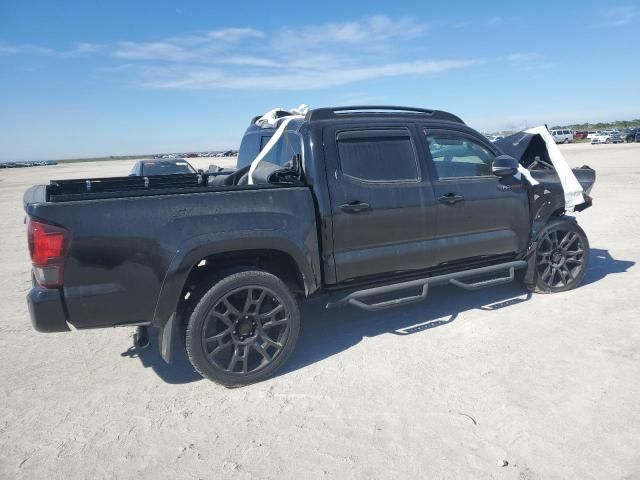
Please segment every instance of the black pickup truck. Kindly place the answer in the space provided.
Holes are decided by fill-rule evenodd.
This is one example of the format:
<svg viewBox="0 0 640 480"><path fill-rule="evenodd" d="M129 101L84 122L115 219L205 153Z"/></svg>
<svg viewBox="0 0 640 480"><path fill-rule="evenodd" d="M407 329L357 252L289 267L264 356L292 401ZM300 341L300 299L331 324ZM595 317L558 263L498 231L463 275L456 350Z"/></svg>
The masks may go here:
<svg viewBox="0 0 640 480"><path fill-rule="evenodd" d="M149 326L160 328L159 347L167 363L183 347L196 370L206 377L224 385L246 384L269 378L293 351L300 329L298 302L307 297L324 294L329 307L348 305L373 311L423 300L431 286L449 284L472 290L512 281L518 272L530 290L553 293L576 288L585 273L590 248L585 234L566 210L561 181L543 152L534 156L518 151L517 160L448 112L413 108L369 107L319 108L289 119L284 113L275 125L260 125L253 119L241 143L237 169L180 175L62 180L30 188L23 197L28 219L28 240L33 266L33 287L27 296L32 323L37 331L53 332L125 325L137 326L140 344ZM576 210L588 207L596 172L586 166L573 171L584 190L584 201ZM527 165L536 185L526 180L517 169Z"/></svg>

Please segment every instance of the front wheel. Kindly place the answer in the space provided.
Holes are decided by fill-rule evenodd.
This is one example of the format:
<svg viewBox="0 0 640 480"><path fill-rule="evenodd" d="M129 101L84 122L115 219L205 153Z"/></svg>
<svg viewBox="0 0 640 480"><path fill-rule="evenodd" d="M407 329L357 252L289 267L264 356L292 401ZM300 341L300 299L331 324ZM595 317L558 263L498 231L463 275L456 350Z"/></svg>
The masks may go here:
<svg viewBox="0 0 640 480"><path fill-rule="evenodd" d="M240 386L264 380L274 374L286 361L294 349L300 331L300 318L297 302L286 285L277 277L267 272L255 270L246 270L228 276L216 283L201 299L190 316L186 331L186 347L188 356L195 369L203 376L217 383L227 386Z"/></svg>
<svg viewBox="0 0 640 480"><path fill-rule="evenodd" d="M535 254L535 274L536 282L533 290L539 293L552 293L568 291L577 287L581 282L585 274L589 257L589 244L586 234L574 220L567 217L562 217L551 221L540 233Z"/></svg>

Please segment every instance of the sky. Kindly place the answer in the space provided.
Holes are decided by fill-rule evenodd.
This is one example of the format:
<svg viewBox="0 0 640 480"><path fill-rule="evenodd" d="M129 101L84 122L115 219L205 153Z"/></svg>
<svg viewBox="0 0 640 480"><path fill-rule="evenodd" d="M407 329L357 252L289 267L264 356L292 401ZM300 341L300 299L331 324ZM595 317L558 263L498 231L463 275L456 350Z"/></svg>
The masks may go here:
<svg viewBox="0 0 640 480"><path fill-rule="evenodd" d="M537 125L640 118L640 59L637 52L640 27L640 2L542 1L346 1L238 1L172 0L134 1L104 0L60 1L0 0L0 161L71 158L148 153L204 151L237 147L250 118L276 107L382 104L414 106L452 111L478 131L495 131Z"/></svg>

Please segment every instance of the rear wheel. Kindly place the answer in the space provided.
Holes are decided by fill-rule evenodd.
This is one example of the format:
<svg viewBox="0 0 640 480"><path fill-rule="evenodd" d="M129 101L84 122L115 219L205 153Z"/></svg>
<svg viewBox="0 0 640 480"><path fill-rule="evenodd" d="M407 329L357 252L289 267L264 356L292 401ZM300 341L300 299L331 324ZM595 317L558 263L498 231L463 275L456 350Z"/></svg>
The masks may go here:
<svg viewBox="0 0 640 480"><path fill-rule="evenodd" d="M541 233L536 247L535 269L536 281L534 291L541 293L551 293L567 291L577 287L581 283L587 268L589 256L589 244L586 235L576 222L566 217L561 217L550 222Z"/></svg>
<svg viewBox="0 0 640 480"><path fill-rule="evenodd" d="M206 378L226 386L238 386L261 381L273 375L278 368L282 366L293 351L299 334L299 310L295 299L285 284L278 278L268 272L248 270L227 276L215 284L201 299L189 319L186 331L186 344L188 357L197 371Z"/></svg>

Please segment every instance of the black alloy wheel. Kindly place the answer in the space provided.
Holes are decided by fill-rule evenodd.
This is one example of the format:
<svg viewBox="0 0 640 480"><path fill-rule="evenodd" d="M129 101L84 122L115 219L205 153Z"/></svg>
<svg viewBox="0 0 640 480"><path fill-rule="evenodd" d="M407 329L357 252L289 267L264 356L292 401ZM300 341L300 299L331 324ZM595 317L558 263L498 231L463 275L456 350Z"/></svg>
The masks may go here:
<svg viewBox="0 0 640 480"><path fill-rule="evenodd" d="M582 230L573 220L559 220L552 224L543 231L537 245L536 262L537 290L545 292L557 292L569 290L579 285L586 271L589 255L589 245L586 236Z"/></svg>
<svg viewBox="0 0 640 480"><path fill-rule="evenodd" d="M236 289L226 294L214 305L202 327L202 346L210 363L225 373L245 375L256 372L269 364L281 353L289 331L289 321L284 307L274 292L267 288L254 285Z"/></svg>
<svg viewBox="0 0 640 480"><path fill-rule="evenodd" d="M226 386L239 386L263 380L272 375L287 359L294 349L299 333L300 325L298 305L290 290L279 278L267 272L255 270L244 270L224 277L212 286L199 302L190 317L186 330L186 341L187 353L192 364L202 376Z"/></svg>

